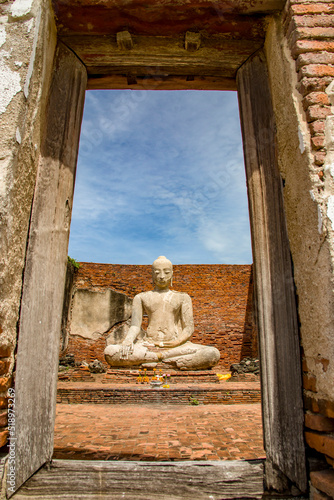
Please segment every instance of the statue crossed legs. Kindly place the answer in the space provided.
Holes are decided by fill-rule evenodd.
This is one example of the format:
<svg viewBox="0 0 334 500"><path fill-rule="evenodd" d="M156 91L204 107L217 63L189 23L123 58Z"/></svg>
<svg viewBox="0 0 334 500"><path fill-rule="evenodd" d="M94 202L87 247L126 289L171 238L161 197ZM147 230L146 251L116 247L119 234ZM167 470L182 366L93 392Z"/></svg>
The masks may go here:
<svg viewBox="0 0 334 500"><path fill-rule="evenodd" d="M152 264L152 274L154 286L154 290L136 295L133 300L131 326L121 345L108 345L104 352L106 360L111 366L153 366L159 362L164 363L169 366L182 370L208 369L217 364L220 358L220 353L216 348L192 343L190 339L194 330L192 306L191 299L188 294L170 290L173 271L171 262L164 257L160 257ZM144 311L148 317L148 327L144 338L140 338L142 331L141 327Z"/></svg>

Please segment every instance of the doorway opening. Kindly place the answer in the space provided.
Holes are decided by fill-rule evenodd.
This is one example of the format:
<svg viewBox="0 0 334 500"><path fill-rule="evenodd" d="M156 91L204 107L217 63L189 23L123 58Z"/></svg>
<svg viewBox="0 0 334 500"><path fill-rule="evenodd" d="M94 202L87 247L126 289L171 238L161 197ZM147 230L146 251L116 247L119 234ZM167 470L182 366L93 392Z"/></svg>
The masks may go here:
<svg viewBox="0 0 334 500"><path fill-rule="evenodd" d="M61 366L58 401L77 402L79 406L62 404L58 405L55 438L55 457L149 460L214 460L263 458L257 342L253 314L253 279L247 195L237 97L236 92L209 91L109 91L87 91L79 152L69 249L69 255L81 263L69 294L61 344ZM129 323L129 307L134 296L151 288L150 265L159 255L166 255L174 264L174 290L190 294L193 302L195 326L192 342L219 348L221 359L211 371L188 374L162 367L166 387L159 393L138 380L145 375L140 366L125 370L109 367L103 355L106 343L121 343ZM123 304L123 315L111 304L120 300L118 294L125 294L129 303ZM102 365L107 374L94 374L94 363ZM91 430L92 413L102 413ZM108 396L97 396L100 387L109 390ZM143 414L138 425L132 426L136 413ZM235 369L232 380L224 382L231 373L231 364ZM149 369L146 374L151 379L155 374ZM247 406L239 410L238 402ZM104 407L103 402L115 403Z"/></svg>

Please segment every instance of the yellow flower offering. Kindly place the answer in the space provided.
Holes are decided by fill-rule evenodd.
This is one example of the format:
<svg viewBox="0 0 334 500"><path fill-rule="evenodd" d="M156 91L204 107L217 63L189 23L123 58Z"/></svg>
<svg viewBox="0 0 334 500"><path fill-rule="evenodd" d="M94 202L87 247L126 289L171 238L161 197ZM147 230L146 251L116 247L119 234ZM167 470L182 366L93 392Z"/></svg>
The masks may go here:
<svg viewBox="0 0 334 500"><path fill-rule="evenodd" d="M163 385L163 388L167 388L171 387L167 384Z"/></svg>
<svg viewBox="0 0 334 500"><path fill-rule="evenodd" d="M231 373L225 374L218 374L217 372L217 376L219 380L225 381L229 379L230 377L231 379Z"/></svg>

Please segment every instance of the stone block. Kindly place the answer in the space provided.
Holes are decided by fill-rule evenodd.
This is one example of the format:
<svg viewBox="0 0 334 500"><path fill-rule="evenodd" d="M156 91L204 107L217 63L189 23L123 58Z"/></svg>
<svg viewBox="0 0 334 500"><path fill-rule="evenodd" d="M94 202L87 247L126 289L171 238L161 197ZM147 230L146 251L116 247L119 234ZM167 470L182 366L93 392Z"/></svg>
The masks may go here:
<svg viewBox="0 0 334 500"><path fill-rule="evenodd" d="M315 488L328 495L332 498L334 498L334 470L329 470L315 471L310 473L311 483Z"/></svg>

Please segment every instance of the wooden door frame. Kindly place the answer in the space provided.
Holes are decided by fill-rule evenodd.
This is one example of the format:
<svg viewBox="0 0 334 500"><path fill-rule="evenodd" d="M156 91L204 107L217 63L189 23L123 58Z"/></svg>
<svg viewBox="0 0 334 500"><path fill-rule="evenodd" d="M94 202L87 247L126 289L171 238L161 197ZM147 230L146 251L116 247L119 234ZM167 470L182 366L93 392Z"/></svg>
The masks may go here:
<svg viewBox="0 0 334 500"><path fill-rule="evenodd" d="M265 173L266 166L263 151L263 144L259 144L259 137L257 133L257 118L254 108L251 103L244 99L248 91L246 87L249 85L254 90L254 82L252 85L252 70L247 73L248 69L240 71L238 79L239 93L244 93L240 98L242 127L248 179L249 196L254 198L254 200L249 199L251 209L250 213L252 230L258 317L260 318L259 325L259 346L261 354L262 385L264 396L263 404L264 412L264 433L265 449L269 451L265 474L266 486L268 490L285 491L293 484L297 484L301 492L306 490L306 474L302 433L302 398L300 362L296 349L298 342L298 329L295 328L296 310L292 314L291 324L294 324L293 328L287 331L285 339L293 345L294 349L290 354L291 359L285 360L285 364L279 365L281 353L289 354L286 350L279 349L280 341L275 337L276 333L275 315L273 311L277 305L277 298L274 293L275 289L274 276L266 272L270 267L270 262L282 253L282 248L274 248L269 232L260 230L255 220L254 208L257 203L257 195L266 196L266 184L271 183L271 179L275 177L276 186L279 178L277 168L278 154L275 144L275 126L273 121L269 127L273 140L270 144L269 167L278 174L273 177L270 172ZM39 216L38 196L35 196L34 202L36 222L32 218L28 248L28 254L23 293L23 308L21 312L21 320L20 337L18 345L17 371L18 375L16 387L17 395L17 410L18 414L31 405L32 394L27 388L27 384L31 383L31 374L27 377L27 373L32 369L28 359L27 352L32 353L32 343L37 341L31 339L31 324L25 334L24 312L25 308L29 313L30 317L33 317L31 289L29 291L29 275L32 282L31 273L41 273L36 248L36 224L40 223ZM54 411L56 400L56 388L57 352L54 348L50 367L52 374L49 384L48 395L43 393L39 401L34 401L35 408L33 414L40 413L45 414L47 418L43 428L45 433L49 428L48 446L42 459L43 463L51 459L50 445L52 441L55 416ZM268 120L274 120L274 114L272 108L265 58L262 54L252 61L248 61L248 68L252 68L252 63L261 69L261 80L266 90L266 104L270 109ZM293 415L298 423L294 430L294 434L288 434L293 441L285 444L286 434L278 435L284 427L278 427L278 432L273 432L272 421L276 425L281 425L282 421L280 414L283 406L283 415ZM291 472L291 468L286 468L282 462L282 457L290 456L283 451L294 446L297 442L297 449L302 452L301 463L298 473ZM296 386L293 392L293 397L299 399L291 412L291 404L292 398L280 399L279 404L275 404L275 397L279 394L289 394L291 380L282 373L286 366L292 366L293 370L288 372L289 376L293 373L296 378ZM68 98L63 106L67 106L71 99L73 88L77 101L82 102L82 87L83 75L79 83L71 74L66 81ZM288 284L289 291L286 287L280 288L281 298L285 304L288 293L290 306L293 308L292 292L294 295L292 270L291 266L285 273L284 284ZM61 246L61 254L59 258L59 267L62 271L59 277L58 288L64 282L67 253L66 237ZM58 294L56 307L58 312L50 312L49 322L54 314L53 342L57 342L58 322L60 327L59 309L63 294ZM277 196L274 201L277 210L282 216L280 227L285 224L284 210L281 193L276 192ZM36 186L36 194L41 188L38 183L45 182L45 173L49 165L46 161L39 166L39 180ZM290 254L287 235L281 240L286 263L286 256ZM28 443L22 436L20 452L23 458L28 453ZM67 199L67 211L70 215L73 193L70 188L66 195ZM52 126L46 132L45 144L53 144ZM59 88L59 69L55 67L54 76L54 86ZM73 121L71 127L78 131L78 116L82 113L79 108L78 115ZM72 151L72 167L74 173L77 153L77 149ZM215 82L215 88L224 90L224 82ZM263 217L267 214L263 199L260 203ZM62 57L72 59L76 57L72 52ZM44 268L44 280L48 280L47 269ZM78 148L78 141L74 141L72 148ZM264 268L262 260L263 255L267 255ZM38 352L35 352L34 364L37 362ZM23 483L25 479L23 474L18 487ZM30 473L26 472L27 477L35 472L31 469ZM270 252L277 251L277 255L271 255L270 260ZM173 89L178 90L177 80ZM31 262L33 262L35 271L31 269ZM52 410L52 416L48 413L50 406ZM36 462L35 471L40 466ZM262 322L263 318L271 320ZM247 115L250 121L247 126ZM254 172L260 173L257 178ZM123 88L127 88L126 80ZM298 436L295 442L293 436ZM44 406L40 403L44 399ZM290 308L287 314L292 313ZM270 289L270 294L266 295ZM41 308L41 303L37 306ZM37 320L36 316L33 321Z"/></svg>

